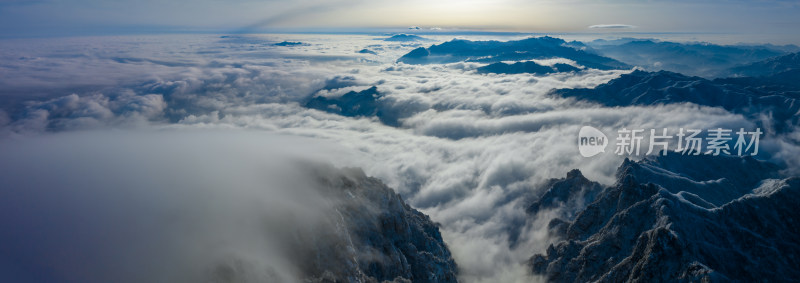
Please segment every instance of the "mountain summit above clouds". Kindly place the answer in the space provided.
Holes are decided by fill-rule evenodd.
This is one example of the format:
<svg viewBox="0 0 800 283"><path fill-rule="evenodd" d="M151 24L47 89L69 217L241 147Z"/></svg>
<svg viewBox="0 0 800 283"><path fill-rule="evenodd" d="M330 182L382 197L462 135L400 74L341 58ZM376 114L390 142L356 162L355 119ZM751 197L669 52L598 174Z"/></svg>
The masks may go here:
<svg viewBox="0 0 800 283"><path fill-rule="evenodd" d="M789 282L800 276L800 218L795 208L800 198L800 178L776 179L778 166L748 158L721 156L672 156L668 155L633 161L626 159L618 169L616 184L599 190L587 180L577 182L568 180L578 178L575 173L555 185L572 184L574 188L559 190L571 192L562 198L582 198L587 202L574 219L557 218L551 222L552 232L564 239L550 246L544 254L534 255L529 262L532 273L543 275L551 282L567 282L674 281L683 282L706 281L721 282L735 280Z"/></svg>
<svg viewBox="0 0 800 283"><path fill-rule="evenodd" d="M361 169L350 168L338 169L328 166L314 165L310 169L323 190L323 194L340 201L334 206L332 226L319 229L314 235L299 235L300 239L306 239L297 243L296 251L304 251L299 264L310 282L457 282L458 270L448 248L442 239L438 226L426 215L412 208L403 201L401 197L376 178L367 177Z"/></svg>
<svg viewBox="0 0 800 283"><path fill-rule="evenodd" d="M692 103L703 106L720 107L732 112L742 114L753 119L761 119L762 114L770 112L771 120L767 121L778 131L789 130L788 125L797 125L800 119L800 88L771 84L765 81L763 85L749 85L745 79L723 79L709 80L698 77L693 77L667 71L653 72L648 72L637 70L594 88L578 89L565 89L555 90L554 94L566 97L571 97L596 102L606 106L654 105L681 103Z"/></svg>
<svg viewBox="0 0 800 283"><path fill-rule="evenodd" d="M430 41L430 39L415 35L411 34L396 34L382 40L384 41L399 42L409 42L426 41Z"/></svg>
<svg viewBox="0 0 800 283"><path fill-rule="evenodd" d="M653 39L622 38L615 40L596 40L585 43L587 51L600 55L612 58L651 71L671 71L693 76L699 76L711 78L729 75L728 69L735 66L750 63L785 54L786 50L797 50L798 46L750 45L722 45L700 42L689 42L683 43L662 41Z"/></svg>
<svg viewBox="0 0 800 283"><path fill-rule="evenodd" d="M512 74L525 73L540 75L562 72L579 72L581 69L568 64L561 63L557 63L552 66L547 66L538 64L532 61L525 61L521 62L517 62L510 64L500 62L491 64L476 69L480 73Z"/></svg>
<svg viewBox="0 0 800 283"><path fill-rule="evenodd" d="M475 41L456 39L426 48L422 47L415 49L398 59L398 62L411 64L450 63L463 61L486 63L495 63L503 61L519 61L537 59L563 58L575 61L578 64L586 67L605 70L616 69L626 69L630 67L619 61L573 48L562 39L545 36L513 41Z"/></svg>
<svg viewBox="0 0 800 283"><path fill-rule="evenodd" d="M730 72L731 73L736 76L748 76L752 77L771 76L784 72L800 69L800 52L770 58L765 60L752 63L732 68Z"/></svg>

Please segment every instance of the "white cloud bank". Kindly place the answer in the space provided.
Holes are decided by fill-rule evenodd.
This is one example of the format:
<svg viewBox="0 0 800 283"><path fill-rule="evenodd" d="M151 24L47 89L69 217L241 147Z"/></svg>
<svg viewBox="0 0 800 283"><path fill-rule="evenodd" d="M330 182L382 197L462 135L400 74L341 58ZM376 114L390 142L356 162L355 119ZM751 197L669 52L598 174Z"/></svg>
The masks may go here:
<svg viewBox="0 0 800 283"><path fill-rule="evenodd" d="M549 217L535 218L524 213L526 197L541 191L540 183L550 178L563 177L570 169L580 168L588 178L609 184L623 157L608 154L586 159L578 154L576 140L580 127L590 124L611 136L620 128L724 128L753 127L753 123L721 109L686 105L608 108L548 94L552 88L594 87L629 71L588 70L540 77L528 75L478 75L474 70L479 64L411 65L392 63L398 56L418 45L380 42L362 36L288 36L195 37L196 48L186 49L173 38L152 36L143 51L126 44L116 47L114 56L91 52L81 59L73 58L84 49L62 51L67 56L50 56L48 49L37 51L14 50L12 55L58 62L59 70L129 70L135 79L141 70L154 69L152 77L116 83L75 94L56 85L48 92L56 95L10 108L0 118L6 139L17 139L27 131L89 129L155 129L166 132L205 129L237 129L233 132L203 132L192 137L208 142L186 144L195 149L196 157L164 136L133 148L155 150L140 156L122 146L122 153L110 157L70 155L65 145L110 147L101 136L76 139L45 135L44 141L57 147L21 147L15 158L3 159L4 167L17 168L20 174L46 173L69 181L70 170L82 170L87 176L105 162L114 165L122 160L158 165L144 172L131 172L115 166L113 178L100 178L99 184L113 186L112 180L125 180L133 186L151 187L143 176L154 176L167 183L173 175L182 187L203 186L204 177L218 169L225 170L224 180L237 184L240 172L272 158L269 154L246 154L250 151L312 150L304 155L359 167L388 183L412 205L442 224L442 233L460 267L462 279L467 282L509 282L530 280L522 262L554 240L543 229ZM376 85L389 112L402 116L399 127L389 127L370 117L350 118L303 108L304 100L327 85L331 89L318 92L330 97ZM236 132L246 129L312 139L314 146L303 147L288 143L252 143L231 152L219 148L240 147L239 141L214 143L227 136L237 139L254 139ZM765 139L763 149L773 159L798 167L796 134ZM50 68L40 72L23 61L14 61L5 71L15 68L27 71L17 76L35 79L52 73ZM271 44L285 40L306 42L308 46L280 47ZM378 57L354 53L365 47L378 51ZM103 45L104 39L90 39L80 46ZM238 203L243 195L221 197L224 202ZM86 163L86 167L57 167L67 163ZM51 171L36 167L39 163L51 164ZM336 145L314 151L315 145ZM21 160L26 153L37 161ZM220 227L222 232L243 227ZM518 233L520 239L512 245L511 240ZM227 187L228 183L216 183L214 187ZM0 85L14 83L0 78ZM162 165L157 161L173 156Z"/></svg>
<svg viewBox="0 0 800 283"><path fill-rule="evenodd" d="M592 25L587 28L594 29L633 29L637 27L633 25L621 24L599 24L595 25Z"/></svg>
<svg viewBox="0 0 800 283"><path fill-rule="evenodd" d="M0 178L3 189L0 208L4 244L0 277L10 281L75 282L211 282L238 278L248 282L300 282L298 266L293 258L300 251L286 250L294 237L310 234L322 225L329 225L327 218L337 201L321 194L310 175L296 162L306 157L335 156L335 149L308 140L253 132L112 132L59 133L41 137L19 137L0 141Z"/></svg>

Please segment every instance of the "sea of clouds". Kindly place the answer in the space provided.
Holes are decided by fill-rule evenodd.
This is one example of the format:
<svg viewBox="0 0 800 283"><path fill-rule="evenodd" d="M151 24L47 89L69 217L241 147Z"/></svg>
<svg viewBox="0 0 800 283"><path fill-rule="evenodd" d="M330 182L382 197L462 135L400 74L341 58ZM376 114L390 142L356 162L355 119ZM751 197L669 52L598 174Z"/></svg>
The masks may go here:
<svg viewBox="0 0 800 283"><path fill-rule="evenodd" d="M298 208L314 202L289 194L286 189L302 183L302 175L283 178L278 172L292 158L309 159L341 166L356 166L394 188L411 205L441 224L442 233L459 267L463 282L501 282L530 281L523 262L555 241L544 228L556 212L530 216L523 211L530 199L541 193L544 180L564 177L569 170L579 168L588 178L607 185L613 183L615 170L625 157L612 154L613 144L601 155L586 159L577 153L577 133L582 126L594 126L613 138L620 128L669 129L755 128L755 123L723 109L684 104L662 106L609 108L549 94L555 88L593 88L632 70L603 71L588 69L575 73L558 73L545 76L477 74L477 63L410 65L394 62L407 51L432 43L386 42L379 36L323 35L164 35L142 36L4 40L0 42L0 165L7 195L22 194L29 205L54 207L66 211L76 208L87 214L123 215L121 219L164 227L163 232L132 239L127 235L109 235L108 244L95 250L103 260L103 250L132 244L119 252L165 238L200 246L219 237L232 242L238 237L257 237L263 234L242 226L228 227L231 218L256 219L268 209L251 204L250 199L264 200L263 205L281 207L283 198L298 202ZM312 95L336 97L350 91L360 91L376 85L387 114L400 119L396 127L384 124L374 117L345 117L302 107ZM798 169L798 132L761 137L761 157ZM68 215L62 218L32 217L30 225L56 225L52 229L91 234L99 227L118 227L117 220L100 219L81 227ZM203 217L202 233L171 227L144 210L169 209ZM270 244L250 251L243 240L240 248L255 258L270 253ZM191 198L214 198L221 207L205 210L194 207L201 201ZM196 248L181 246L168 251L190 259ZM136 200L124 206L110 205L128 193ZM33 210L11 206L0 210L19 215ZM285 188L253 193L259 183ZM134 261L154 255L159 249L145 249ZM274 46L281 41L304 42L297 46ZM262 162L270 165L258 172L251 169ZM134 225L119 231L148 229ZM367 47L378 55L356 52ZM542 64L564 62L558 59L538 62ZM186 218L189 226L202 221ZM62 192L61 188L81 188Z"/></svg>

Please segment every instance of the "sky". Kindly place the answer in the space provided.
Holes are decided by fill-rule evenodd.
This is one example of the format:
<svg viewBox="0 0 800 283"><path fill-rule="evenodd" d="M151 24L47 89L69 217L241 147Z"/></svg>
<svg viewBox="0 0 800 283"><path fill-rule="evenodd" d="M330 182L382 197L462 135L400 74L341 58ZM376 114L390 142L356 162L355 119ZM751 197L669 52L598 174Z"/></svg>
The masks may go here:
<svg viewBox="0 0 800 283"><path fill-rule="evenodd" d="M795 16L800 13L800 5L795 1L772 0L750 1L737 0L665 1L602 0L598 1L581 0L559 1L546 0L534 1L510 0L489 1L485 0L391 1L337 0L331 1L309 0L292 1L278 0L255 1L187 0L160 1L150 0L117 0L111 1L89 0L0 0L0 36L13 37L179 32L254 32L284 30L308 30L356 28L406 27L410 26L530 32L597 32L612 31L654 32L770 34L796 42L800 40L795 28L800 22Z"/></svg>
<svg viewBox="0 0 800 283"><path fill-rule="evenodd" d="M132 244L129 229L110 236L109 243L124 246L122 253L133 252L141 245L150 247L107 273L127 276L127 266L148 271L139 282L200 280L156 280L165 262L185 260L192 273L197 261L237 258L269 265L272 246L281 246L282 242L261 243L264 231L229 219L255 220L274 211L250 202L264 200L281 211L299 211L282 205L314 206L286 190L305 184L307 176L283 175L284 160L307 159L340 167L360 167L395 190L408 204L436 221L459 266L462 282L530 282L524 262L558 238L548 236L547 225L558 211L532 216L524 212L530 197L548 189L541 184L579 168L588 179L610 186L624 157L608 153L588 159L578 155L575 140L581 126L590 125L608 133L627 128L753 129L756 121L721 108L684 104L614 107L552 95L554 89L597 87L634 70L593 70L566 58L534 60L539 65L567 64L582 70L544 75L478 73L481 62L415 65L396 62L413 49L464 37L471 40L516 40L529 35L458 35L436 32L474 30L580 34L681 33L686 40L708 40L726 33L733 42L799 43L800 3L787 1L670 1L596 0L546 1L414 0L260 1L238 0L0 0L0 183L16 189L0 191L31 203L27 206L0 205L0 216L33 214L38 205L55 205L18 233L19 239L44 240L45 245L19 245L18 254L29 255L28 246L46 256L52 246L79 255L89 243L71 235L118 227L104 215L118 216L162 228ZM372 88L377 88L383 113L403 118L398 126L387 125L373 117L347 117L303 107L312 96L335 97ZM797 175L800 164L800 129L763 137L762 158L788 167L786 175ZM423 30L429 40L417 43L384 41L384 34L243 34L282 31L338 31ZM92 271L119 250L97 244L82 267ZM172 225L158 216L165 211L177 211L186 225ZM73 230L60 228L84 215L100 216ZM230 244L206 255L204 246L221 239ZM222 201L207 211L197 211L209 198ZM55 193L76 193L70 198L50 198ZM186 235L179 245L171 245L175 235ZM275 45L285 41L304 43L296 46ZM28 221L9 217L2 224ZM0 197L0 203L17 201L13 198ZM83 270L64 264L66 271ZM51 237L26 237L42 233ZM169 256L158 256L163 247ZM0 251L0 262L9 257ZM168 244L149 246L150 241Z"/></svg>

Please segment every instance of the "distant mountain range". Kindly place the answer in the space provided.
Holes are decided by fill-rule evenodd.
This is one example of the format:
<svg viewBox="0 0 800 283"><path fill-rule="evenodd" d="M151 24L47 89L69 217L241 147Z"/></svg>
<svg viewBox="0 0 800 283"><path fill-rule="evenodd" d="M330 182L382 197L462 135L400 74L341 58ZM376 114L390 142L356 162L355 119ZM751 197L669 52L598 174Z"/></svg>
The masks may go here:
<svg viewBox="0 0 800 283"><path fill-rule="evenodd" d="M663 70L681 73L692 76L711 78L731 76L730 68L785 54L787 51L794 52L800 51L797 46L751 45L719 45L707 43L685 43L667 42L655 40L626 38L617 40L597 40L588 42L584 44L579 42L570 42L570 46L581 48L589 52L608 57L642 68L648 71L659 71Z"/></svg>
<svg viewBox="0 0 800 283"><path fill-rule="evenodd" d="M796 70L800 70L800 52L798 53L793 53L768 59L763 61L756 62L732 68L729 72L734 76L744 76L755 77L774 76L779 74ZM800 84L799 76L792 81L796 84Z"/></svg>
<svg viewBox="0 0 800 283"><path fill-rule="evenodd" d="M547 36L513 41L475 41L456 39L426 48L422 47L415 49L398 59L398 62L410 64L451 63L465 61L469 62L496 63L503 61L519 61L537 59L564 58L572 60L585 67L605 70L614 69L625 69L631 67L626 64L613 59L586 52L566 45L564 40Z"/></svg>
<svg viewBox="0 0 800 283"><path fill-rule="evenodd" d="M782 81L781 77L754 79L725 79L709 80L666 71L648 72L638 70L591 89L563 89L554 91L554 94L566 97L571 97L596 102L607 106L654 105L687 102L705 106L720 107L732 112L743 114L757 121L762 113L770 113L771 121L761 121L761 126L773 128L777 131L784 131L791 125L797 125L800 119L800 89L780 84L771 81ZM797 76L787 80L796 82Z"/></svg>
<svg viewBox="0 0 800 283"><path fill-rule="evenodd" d="M541 75L562 72L576 72L581 70L581 69L568 64L560 63L553 64L552 66L544 65L540 65L532 61L525 61L521 62L517 62L510 64L500 62L491 64L476 69L480 73L514 74L527 73Z"/></svg>
<svg viewBox="0 0 800 283"><path fill-rule="evenodd" d="M596 102L606 106L654 105L680 103L692 103L703 106L720 107L734 113L743 114L764 128L778 132L783 132L800 123L800 53L793 53L731 68L727 72L749 76L721 78L711 80L667 71L651 72L636 70L594 88L554 90L552 94ZM583 69L567 64L542 65L530 60L538 58L565 58L587 67L606 69L629 67L617 61L575 49L582 48L581 42L568 42L548 36L507 42L454 40L426 48L420 47L402 56L398 61L416 64L423 64L468 61L490 63L475 70L479 73L514 74L525 73L543 75L560 72L577 72ZM361 91L351 91L337 97L314 96L306 103L306 107L350 117L377 117L386 125L397 126L400 119L413 115L415 111L404 111L400 113L387 108L380 100L382 96L375 86ZM722 50L721 53L730 55L745 49L696 44L691 46L695 49ZM753 47L749 52L759 56L776 53ZM658 46L685 46L658 42ZM627 44L657 44L632 41ZM519 60L512 63L502 62L508 60Z"/></svg>
<svg viewBox="0 0 800 283"><path fill-rule="evenodd" d="M534 214L544 207L541 203L553 203L553 199L576 205L577 215L564 214L550 223L551 233L561 236L563 240L550 246L544 254L534 255L529 262L532 273L544 275L550 282L619 282L623 281L718 282L732 281L761 282L791 282L800 276L800 216L794 207L800 199L800 178L776 179L778 166L746 157L714 156L686 156L674 155L647 157L637 162L626 159L617 171L617 183L604 189L582 176L579 171L570 172L566 178L552 181L543 197L531 205L528 212Z"/></svg>
<svg viewBox="0 0 800 283"><path fill-rule="evenodd" d="M754 76L771 75L788 70L782 64L797 65L797 55L785 55L790 52L800 52L800 47L792 45L779 46L773 45L720 45L708 43L681 43L644 39L626 38L615 40L597 40L584 43L576 41L567 42L561 39L546 36L513 41L475 41L456 39L441 44L417 48L399 58L398 62L413 64L447 63L462 62L499 63L503 61L523 61L535 59L563 58L572 60L585 67L604 70L615 69L628 69L635 66L647 71L668 71L707 78L717 78L735 76ZM541 73L542 70L528 66L529 71L521 66L510 66L494 65L492 71L483 70L483 72L500 73Z"/></svg>
<svg viewBox="0 0 800 283"><path fill-rule="evenodd" d="M393 35L388 38L383 39L383 41L402 42L408 42L427 41L431 41L431 39L425 38L417 35L409 34L396 34L394 35Z"/></svg>

